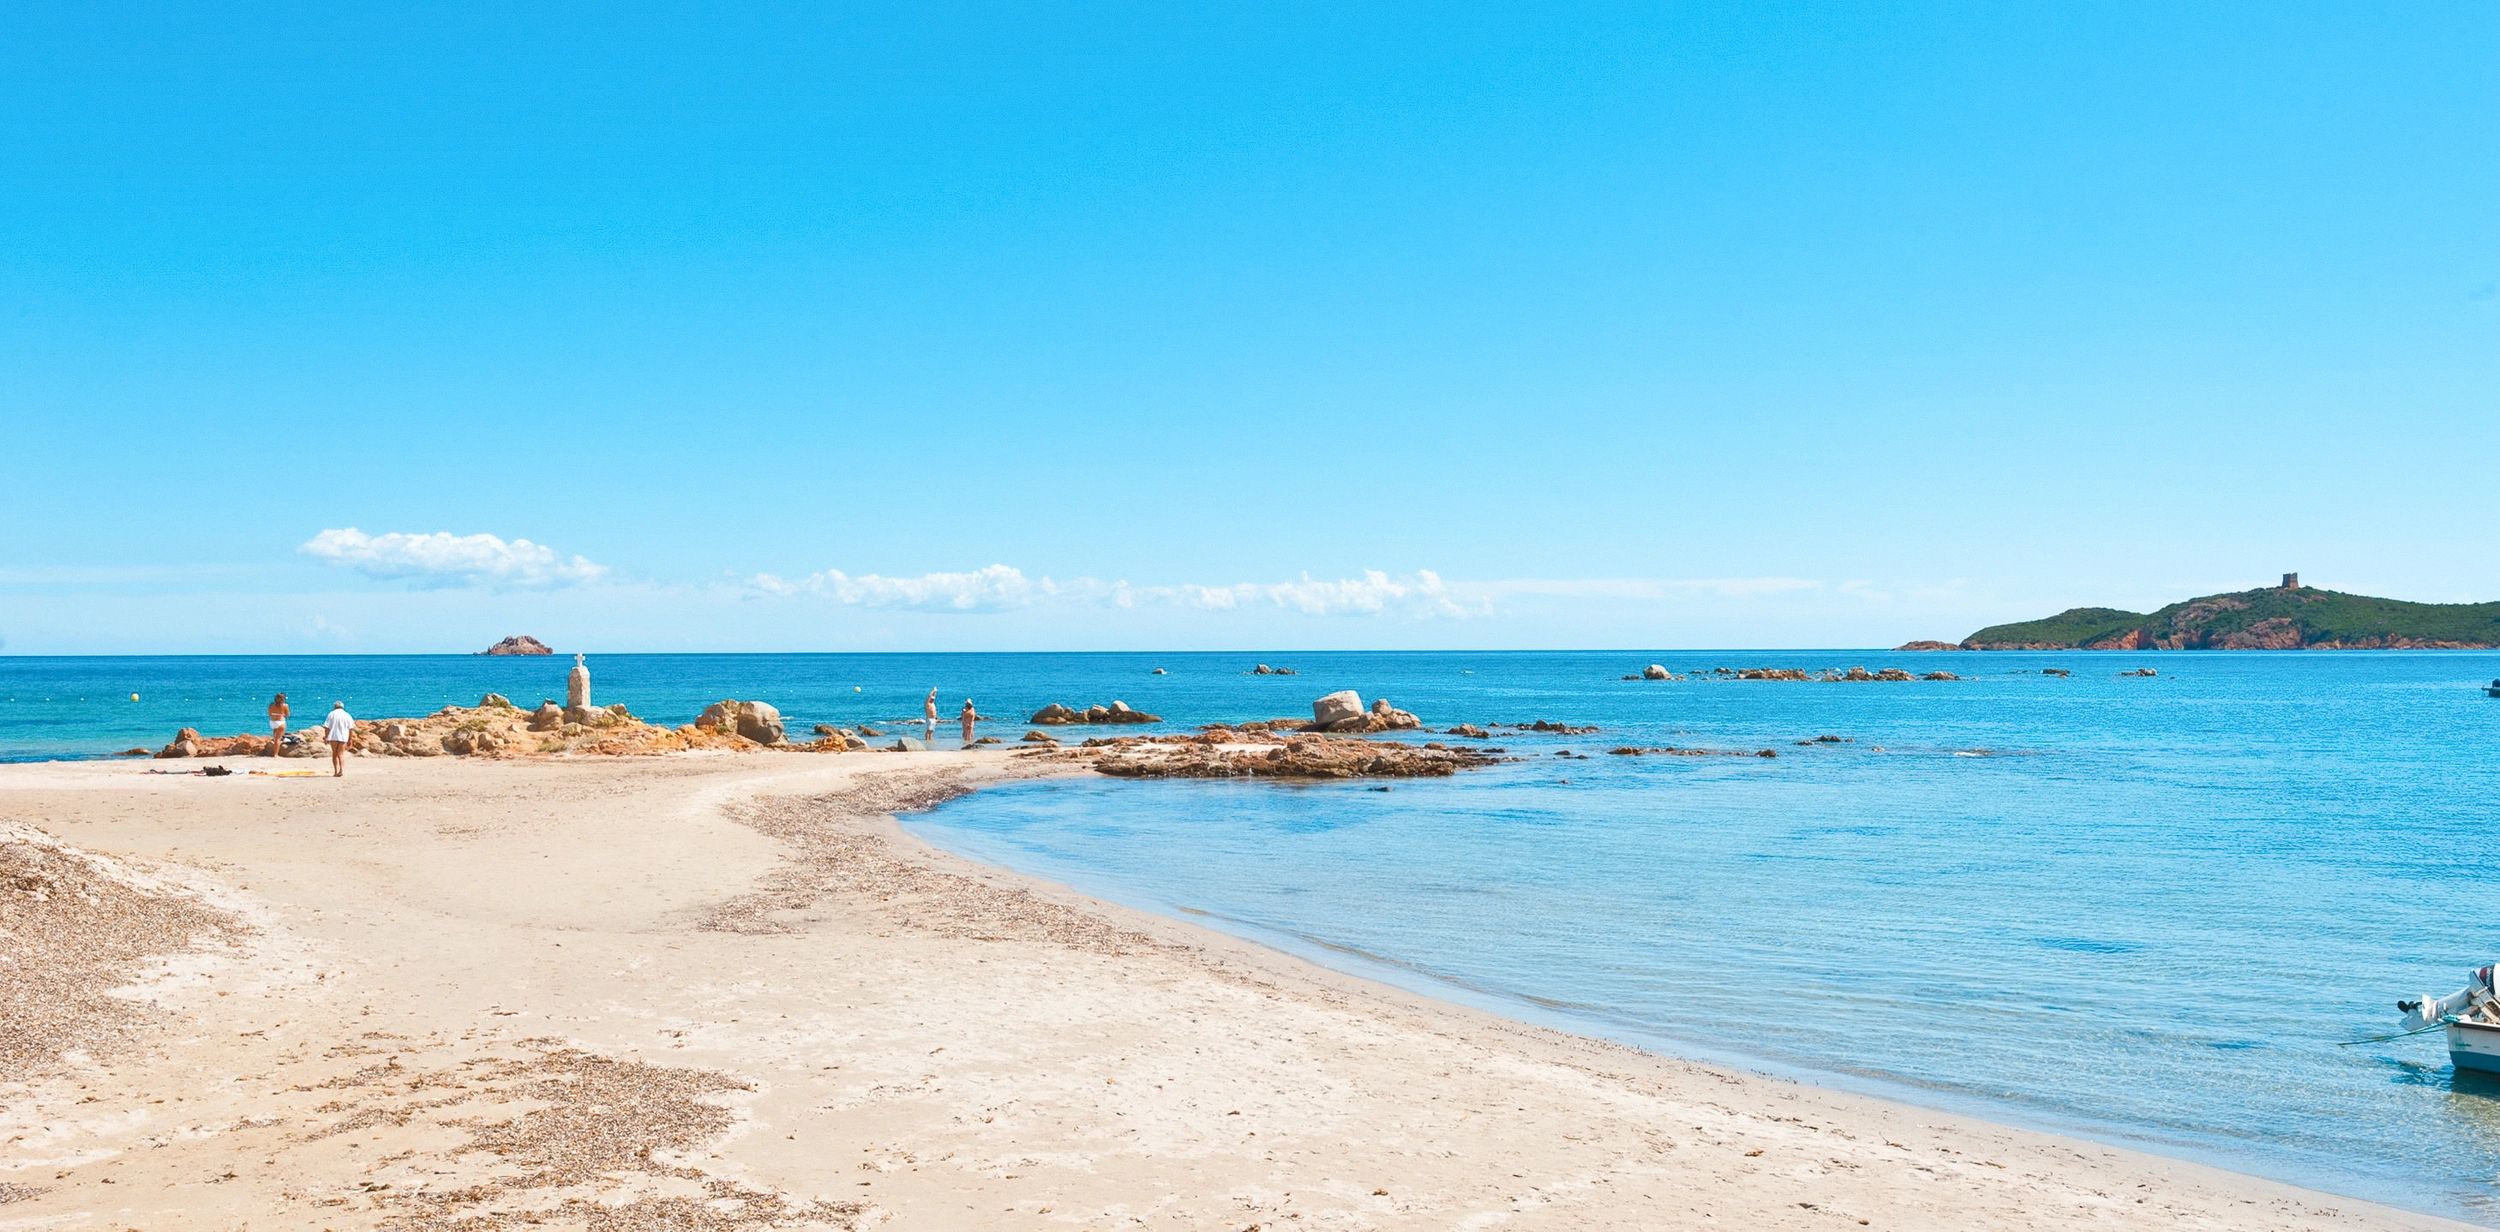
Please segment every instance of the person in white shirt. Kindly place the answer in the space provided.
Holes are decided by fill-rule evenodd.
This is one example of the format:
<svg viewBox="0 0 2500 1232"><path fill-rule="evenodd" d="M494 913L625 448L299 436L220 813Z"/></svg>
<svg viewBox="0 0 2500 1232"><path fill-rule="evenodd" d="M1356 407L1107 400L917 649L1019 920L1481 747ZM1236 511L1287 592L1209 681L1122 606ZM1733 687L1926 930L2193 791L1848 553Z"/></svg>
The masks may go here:
<svg viewBox="0 0 2500 1232"><path fill-rule="evenodd" d="M335 777L344 777L344 759L354 727L355 721L345 707L343 701L336 701L324 722L325 738L328 744Z"/></svg>

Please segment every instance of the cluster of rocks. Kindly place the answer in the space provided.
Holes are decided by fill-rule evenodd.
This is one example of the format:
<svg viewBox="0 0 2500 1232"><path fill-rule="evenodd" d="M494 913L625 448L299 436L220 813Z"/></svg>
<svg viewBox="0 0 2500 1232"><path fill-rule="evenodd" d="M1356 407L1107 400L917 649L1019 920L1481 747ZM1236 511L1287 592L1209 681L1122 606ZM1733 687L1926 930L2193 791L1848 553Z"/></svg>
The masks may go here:
<svg viewBox="0 0 2500 1232"><path fill-rule="evenodd" d="M778 745L786 743L786 731L784 721L777 708L765 702L724 699L707 707L698 717L694 725L698 730L732 733L760 745Z"/></svg>
<svg viewBox="0 0 2500 1232"><path fill-rule="evenodd" d="M1640 673L1626 675L1620 678L1626 681L1640 680L1657 681L1671 681L1683 679L1668 670L1664 665L1653 663L1645 667Z"/></svg>
<svg viewBox="0 0 2500 1232"><path fill-rule="evenodd" d="M866 746L862 740L819 726L820 739L807 743L788 742L781 714L768 703L726 699L707 708L695 723L673 728L644 722L622 705L561 707L550 700L526 711L500 695L488 694L474 707L451 706L427 716L360 721L351 734L348 751L364 756L512 758L563 755L649 755L702 749L736 751L767 749L837 753ZM267 736L205 737L188 726L154 755L160 758L266 757L272 748ZM327 745L315 728L290 738L277 749L282 757L326 756Z"/></svg>
<svg viewBox="0 0 2500 1232"><path fill-rule="evenodd" d="M1027 722L1037 726L1151 724L1163 722L1161 717L1132 709L1125 701L1114 700L1108 706L1094 705L1080 711L1059 703L1046 705L1031 716Z"/></svg>
<svg viewBox="0 0 2500 1232"><path fill-rule="evenodd" d="M1217 726L1184 736L1096 738L1074 749L1035 749L1019 756L1084 761L1099 773L1120 778L1269 778L1307 780L1443 777L1503 760L1492 750L1455 749L1444 746L1372 741L1345 736Z"/></svg>
<svg viewBox="0 0 2500 1232"><path fill-rule="evenodd" d="M2071 670L2059 668L2045 668L2040 670L2044 676L2060 678L2066 678L2071 676Z"/></svg>
<svg viewBox="0 0 2500 1232"><path fill-rule="evenodd" d="M2158 675L2156 669L2149 667L2141 667L2133 670L2117 673L2123 677L2154 677Z"/></svg>
<svg viewBox="0 0 2500 1232"><path fill-rule="evenodd" d="M1249 674L1265 676L1291 676L1299 674L1295 669L1288 667L1277 667L1264 663L1258 663Z"/></svg>
<svg viewBox="0 0 2500 1232"><path fill-rule="evenodd" d="M1320 697L1313 705L1313 718L1306 731L1336 734L1362 734L1422 728L1422 722L1412 713L1394 708L1386 699L1376 699L1367 710L1358 692L1351 690L1343 690Z"/></svg>

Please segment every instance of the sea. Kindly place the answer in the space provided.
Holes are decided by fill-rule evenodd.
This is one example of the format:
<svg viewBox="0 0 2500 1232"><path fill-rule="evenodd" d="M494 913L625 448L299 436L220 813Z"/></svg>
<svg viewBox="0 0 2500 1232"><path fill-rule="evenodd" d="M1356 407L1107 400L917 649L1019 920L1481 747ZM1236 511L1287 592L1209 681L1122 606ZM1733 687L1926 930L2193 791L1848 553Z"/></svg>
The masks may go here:
<svg viewBox="0 0 2500 1232"><path fill-rule="evenodd" d="M1010 741L1042 704L1124 701L1182 728L1307 713L1314 697L1346 687L1417 713L1433 728L1551 721L1602 729L1569 735L1500 729L1489 742L1514 760L1445 780L1295 785L1258 781L1038 781L985 790L904 820L939 846L1403 987L1592 1036L2156 1152L2483 1223L2500 1225L2500 1085L2452 1072L2438 1033L2398 1039L2397 998L2450 992L2500 954L2500 842L2500 652L1915 653L1835 650L1633 650L1592 652L599 655L593 700L673 723L726 696L774 702L798 733L819 722L905 731L933 686L949 719L968 697ZM306 723L340 699L361 716L415 715L498 691L525 705L561 695L569 656L0 658L0 761L84 758L161 745L185 724L212 734L252 731L279 689ZM1954 673L1958 681L1810 682L1729 679L1715 669L1854 667ZM1672 747L1731 755L1615 755L1614 747ZM1626 680L1656 662L1682 679Z"/></svg>

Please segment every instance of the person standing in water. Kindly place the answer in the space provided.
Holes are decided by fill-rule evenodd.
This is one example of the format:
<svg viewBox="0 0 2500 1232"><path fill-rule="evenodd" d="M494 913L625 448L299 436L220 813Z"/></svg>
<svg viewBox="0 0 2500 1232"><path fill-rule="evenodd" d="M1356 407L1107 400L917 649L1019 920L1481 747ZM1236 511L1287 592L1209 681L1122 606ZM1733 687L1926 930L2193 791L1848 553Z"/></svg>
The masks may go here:
<svg viewBox="0 0 2500 1232"><path fill-rule="evenodd" d="M935 730L940 720L939 712L938 689L932 688L927 694L924 704L924 743L933 743Z"/></svg>
<svg viewBox="0 0 2500 1232"><path fill-rule="evenodd" d="M271 744L269 754L273 758L280 755L288 721L291 711L285 694L281 691L275 695L266 712L270 728Z"/></svg>
<svg viewBox="0 0 2500 1232"><path fill-rule="evenodd" d="M968 748L974 745L976 720L980 717L977 713L972 699L967 698L959 715L963 745Z"/></svg>
<svg viewBox="0 0 2500 1232"><path fill-rule="evenodd" d="M345 755L356 723L341 701L335 701L332 710L328 713L323 726L331 757L335 777L343 777Z"/></svg>

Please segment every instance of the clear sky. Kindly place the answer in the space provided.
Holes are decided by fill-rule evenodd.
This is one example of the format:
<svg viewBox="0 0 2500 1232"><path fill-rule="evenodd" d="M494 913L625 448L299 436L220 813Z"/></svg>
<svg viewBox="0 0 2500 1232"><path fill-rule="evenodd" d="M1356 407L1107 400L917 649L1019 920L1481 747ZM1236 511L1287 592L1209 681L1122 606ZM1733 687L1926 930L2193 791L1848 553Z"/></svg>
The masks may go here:
<svg viewBox="0 0 2500 1232"><path fill-rule="evenodd" d="M2500 599L2500 7L2486 2L1115 6L563 5L119 5L28 1L0 16L0 651L471 651L511 632L590 650L1882 645L2090 603L2144 607L2300 571L2315 585L2428 600Z"/></svg>

